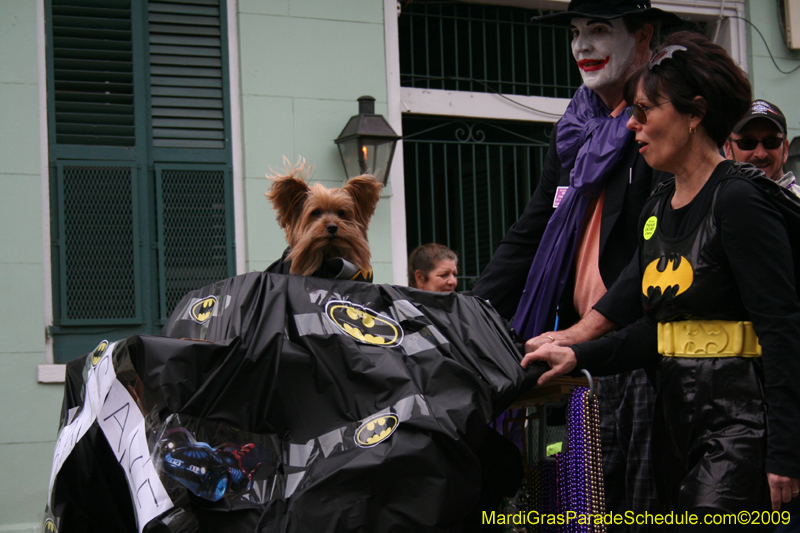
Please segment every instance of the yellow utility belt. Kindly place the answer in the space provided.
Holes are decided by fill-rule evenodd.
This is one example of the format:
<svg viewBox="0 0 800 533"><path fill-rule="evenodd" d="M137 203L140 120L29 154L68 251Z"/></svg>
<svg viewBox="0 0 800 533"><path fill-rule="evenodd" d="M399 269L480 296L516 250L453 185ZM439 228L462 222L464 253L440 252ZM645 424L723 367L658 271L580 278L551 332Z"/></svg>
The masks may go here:
<svg viewBox="0 0 800 533"><path fill-rule="evenodd" d="M658 349L659 353L666 356L685 357L761 357L761 347L751 322L746 321L699 320L690 320L686 321L666 322L658 322Z"/></svg>

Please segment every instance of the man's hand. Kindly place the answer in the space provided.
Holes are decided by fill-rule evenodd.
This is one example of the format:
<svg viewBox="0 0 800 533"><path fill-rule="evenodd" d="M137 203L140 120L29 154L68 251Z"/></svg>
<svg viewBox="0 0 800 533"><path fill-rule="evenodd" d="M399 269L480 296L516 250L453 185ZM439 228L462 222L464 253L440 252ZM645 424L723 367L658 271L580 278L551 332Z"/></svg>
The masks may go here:
<svg viewBox="0 0 800 533"><path fill-rule="evenodd" d="M529 339L525 344L525 352L528 353L533 352L546 344L552 343L563 346L575 344L571 339L570 329L567 330L546 332L536 337Z"/></svg>
<svg viewBox="0 0 800 533"><path fill-rule="evenodd" d="M780 511L782 503L788 503L794 498L800 495L800 480L770 473L767 473L773 511Z"/></svg>
<svg viewBox="0 0 800 533"><path fill-rule="evenodd" d="M522 367L527 367L530 362L535 361L546 361L551 368L538 379L537 384L541 385L553 378L571 372L577 365L577 363L574 352L571 348L559 346L554 343L548 343L532 352L528 352L526 343L526 354L521 363Z"/></svg>
<svg viewBox="0 0 800 533"><path fill-rule="evenodd" d="M571 327L565 330L547 332L526 341L526 353L535 351L546 344L550 343L554 343L561 346L568 346L596 339L611 331L616 328L616 324L597 311L593 309L577 323Z"/></svg>

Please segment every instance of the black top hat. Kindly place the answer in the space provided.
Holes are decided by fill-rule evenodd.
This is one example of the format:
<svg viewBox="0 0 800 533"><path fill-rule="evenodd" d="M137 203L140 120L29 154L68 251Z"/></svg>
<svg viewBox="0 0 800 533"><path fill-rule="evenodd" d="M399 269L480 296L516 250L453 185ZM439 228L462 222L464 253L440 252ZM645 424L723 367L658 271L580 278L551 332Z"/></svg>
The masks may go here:
<svg viewBox="0 0 800 533"><path fill-rule="evenodd" d="M660 22L663 27L675 26L687 22L673 13L667 12L657 8L652 8L649 0L571 0L568 7L568 11L533 17L532 22L546 22L558 24L569 24L572 18L578 17L610 20L628 15L639 16L646 20Z"/></svg>

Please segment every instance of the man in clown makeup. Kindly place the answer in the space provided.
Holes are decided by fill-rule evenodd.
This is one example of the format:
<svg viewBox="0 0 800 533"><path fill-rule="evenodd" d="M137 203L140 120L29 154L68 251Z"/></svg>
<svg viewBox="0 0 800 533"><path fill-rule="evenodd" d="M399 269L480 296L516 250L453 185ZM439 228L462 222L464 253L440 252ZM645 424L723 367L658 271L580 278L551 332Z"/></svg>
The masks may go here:
<svg viewBox="0 0 800 533"><path fill-rule="evenodd" d="M648 168L626 124L628 117L622 91L626 80L635 67L648 63L658 30L684 23L678 16L651 7L648 0L572 0L566 12L536 17L535 21L569 25L572 32L572 53L580 69L583 82L554 129L538 186L519 220L508 231L473 289L473 293L489 300L502 316L513 320L514 328L528 340L527 352L549 341L567 345L599 337L611 330L641 318L641 306L597 304L631 260L637 246L637 219L650 192L667 175ZM609 512L653 512L659 509L652 476L650 453L650 430L655 392L645 372L641 371L600 378L599 391L606 499Z"/></svg>

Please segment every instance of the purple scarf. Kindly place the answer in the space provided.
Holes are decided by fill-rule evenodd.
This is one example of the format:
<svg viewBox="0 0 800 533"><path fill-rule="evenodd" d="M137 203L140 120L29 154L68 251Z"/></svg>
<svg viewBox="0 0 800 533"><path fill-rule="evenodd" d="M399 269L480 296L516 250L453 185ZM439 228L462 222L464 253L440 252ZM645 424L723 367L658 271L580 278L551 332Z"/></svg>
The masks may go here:
<svg viewBox="0 0 800 533"><path fill-rule="evenodd" d="M557 151L564 168L571 168L570 185L548 223L530 269L525 288L513 320L513 327L527 340L546 331L552 321L570 272L582 225L591 199L599 196L610 173L619 161L633 133L626 128L628 116L625 111L615 118L610 118L610 111L594 92L582 85L575 94L558 126Z"/></svg>

